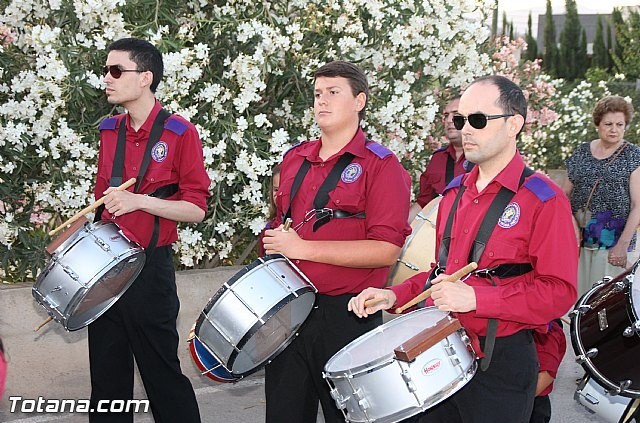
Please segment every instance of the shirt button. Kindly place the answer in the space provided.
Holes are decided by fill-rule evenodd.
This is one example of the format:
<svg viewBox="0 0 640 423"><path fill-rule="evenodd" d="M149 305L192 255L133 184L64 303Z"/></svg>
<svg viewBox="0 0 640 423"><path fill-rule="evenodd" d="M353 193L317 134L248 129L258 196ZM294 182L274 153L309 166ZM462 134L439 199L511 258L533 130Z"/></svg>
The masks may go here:
<svg viewBox="0 0 640 423"><path fill-rule="evenodd" d="M340 200L338 199L334 202L336 202L336 204L340 204Z"/></svg>
<svg viewBox="0 0 640 423"><path fill-rule="evenodd" d="M458 259L454 259L454 263L457 264L459 263L459 260Z"/></svg>
<svg viewBox="0 0 640 423"><path fill-rule="evenodd" d="M489 252L489 256L492 257L494 256L494 252Z"/></svg>
<svg viewBox="0 0 640 423"><path fill-rule="evenodd" d="M321 163L320 166L321 167L325 167L325 163Z"/></svg>
<svg viewBox="0 0 640 423"><path fill-rule="evenodd" d="M466 234L468 234L469 233L469 229L466 229L466 228L462 231Z"/></svg>
<svg viewBox="0 0 640 423"><path fill-rule="evenodd" d="M139 144L137 141L135 144L136 147L140 145Z"/></svg>
<svg viewBox="0 0 640 423"><path fill-rule="evenodd" d="M312 188L312 190L316 190L316 185L313 185Z"/></svg>
<svg viewBox="0 0 640 423"><path fill-rule="evenodd" d="M299 265L300 261L296 259L295 262L297 265L298 263Z"/></svg>
<svg viewBox="0 0 640 423"><path fill-rule="evenodd" d="M135 171L136 169L137 171L137 167L136 167L131 168Z"/></svg>
<svg viewBox="0 0 640 423"><path fill-rule="evenodd" d="M477 203L478 205L479 201L478 199L474 199L473 201L476 205Z"/></svg>
<svg viewBox="0 0 640 423"><path fill-rule="evenodd" d="M154 178L150 178L150 179L151 182L155 182L155 179Z"/></svg>

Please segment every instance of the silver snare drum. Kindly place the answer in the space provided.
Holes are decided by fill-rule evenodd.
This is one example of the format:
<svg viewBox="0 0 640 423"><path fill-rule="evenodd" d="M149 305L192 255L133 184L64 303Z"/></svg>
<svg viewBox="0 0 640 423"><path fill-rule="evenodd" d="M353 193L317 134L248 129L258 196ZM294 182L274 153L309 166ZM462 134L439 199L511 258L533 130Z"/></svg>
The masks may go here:
<svg viewBox="0 0 640 423"><path fill-rule="evenodd" d="M230 372L233 377L241 378L256 371L271 360L288 346L311 311L315 300L316 289L301 271L280 253L259 258L236 274L217 291L200 314L195 327L195 336L222 366Z"/></svg>
<svg viewBox="0 0 640 423"><path fill-rule="evenodd" d="M586 374L581 381L573 397L581 404L600 417L605 421L609 423L622 423L628 421L626 414L628 414L632 405L633 399L617 395L612 395L607 389L600 385L593 379Z"/></svg>
<svg viewBox="0 0 640 423"><path fill-rule="evenodd" d="M394 423L412 416L439 403L453 394L469 382L476 372L477 364L467 336L457 320L433 307L417 310L392 320L358 338L336 353L325 365L324 376L329 384L332 396L348 422ZM413 344L422 346L426 351L411 354L404 346Z"/></svg>
<svg viewBox="0 0 640 423"><path fill-rule="evenodd" d="M114 222L101 221L96 223L87 223L73 233L52 252L51 259L38 277L31 291L34 297L47 311L50 316L68 331L73 331L88 325L109 309L120 297L133 282L142 269L145 261L145 251L137 244L128 239Z"/></svg>

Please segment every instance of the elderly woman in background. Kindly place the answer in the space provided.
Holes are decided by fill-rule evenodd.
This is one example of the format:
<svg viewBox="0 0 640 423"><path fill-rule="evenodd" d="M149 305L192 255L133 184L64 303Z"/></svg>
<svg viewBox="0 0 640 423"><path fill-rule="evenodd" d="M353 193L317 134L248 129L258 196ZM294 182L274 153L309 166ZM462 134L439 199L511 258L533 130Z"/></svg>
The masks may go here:
<svg viewBox="0 0 640 423"><path fill-rule="evenodd" d="M578 281L578 295L583 294L605 276L617 276L637 260L639 254L635 252L636 230L640 221L640 148L627 142L623 137L633 114L633 106L623 98L618 96L607 96L598 101L593 111L593 120L600 138L580 145L566 161L568 179L563 184L564 191L570 198L573 212L582 235Z"/></svg>

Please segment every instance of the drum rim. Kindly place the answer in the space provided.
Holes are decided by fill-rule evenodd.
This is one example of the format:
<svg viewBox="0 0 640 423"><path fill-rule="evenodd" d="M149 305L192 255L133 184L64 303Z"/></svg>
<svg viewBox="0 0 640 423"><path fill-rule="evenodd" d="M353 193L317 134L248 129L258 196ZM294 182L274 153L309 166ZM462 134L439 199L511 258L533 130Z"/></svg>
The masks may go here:
<svg viewBox="0 0 640 423"><path fill-rule="evenodd" d="M73 331L78 330L88 325L101 316L114 305L135 281L144 268L146 258L146 254L145 250L138 246L117 257L121 259L118 263L131 258L135 255L138 255L138 259L140 264L130 279L124 287L118 294L111 298L109 304L91 318L80 325L76 327L70 327L69 324L74 311L79 306L93 286L93 284L112 268L106 266L85 284L88 288L80 288L69 302L65 310L64 323L60 322L67 331ZM81 291L84 295L80 297Z"/></svg>
<svg viewBox="0 0 640 423"><path fill-rule="evenodd" d="M586 350L579 335L580 331L581 313L578 311L581 306L588 305L588 302L592 297L595 292L606 286L633 275L634 271L634 266L630 269L622 273L611 281L597 284L587 291L577 302L571 314L570 332L572 345L576 356L585 356L584 361L580 364L586 372L588 376L592 377L596 383L607 389L614 390L619 389L619 385L615 384L598 370L589 357L586 357ZM640 390L634 389L626 389L621 391L618 395L630 398L636 398L640 396ZM629 308L629 304L627 304L627 312Z"/></svg>
<svg viewBox="0 0 640 423"><path fill-rule="evenodd" d="M374 368L379 369L385 365L393 362L394 356L393 350L388 354L382 356L360 365L348 369L349 373L345 370L335 371L330 371L327 368L336 356L346 351L350 347L378 334L383 332L387 329L401 324L401 321L411 315L414 319L419 313L435 312L442 313L444 318L450 314L446 312L442 312L436 306L430 306L417 309L389 321L361 335L357 338L353 340L334 354L327 362L324 367L324 372L328 377L337 378L335 375L339 373L341 377L353 377Z"/></svg>

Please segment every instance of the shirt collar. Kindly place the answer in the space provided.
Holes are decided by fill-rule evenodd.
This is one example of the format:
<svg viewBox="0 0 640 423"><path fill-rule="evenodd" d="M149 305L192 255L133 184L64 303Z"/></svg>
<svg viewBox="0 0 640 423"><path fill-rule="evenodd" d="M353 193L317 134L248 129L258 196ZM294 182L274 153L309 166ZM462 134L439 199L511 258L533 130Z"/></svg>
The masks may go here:
<svg viewBox="0 0 640 423"><path fill-rule="evenodd" d="M158 100L156 100L155 103L143 125L139 129L136 133L144 132L149 134L154 124L155 119L162 108L162 106ZM131 128L130 117L127 112L127 130L134 131L132 127Z"/></svg>
<svg viewBox="0 0 640 423"><path fill-rule="evenodd" d="M347 152L352 154L357 157L364 158L366 153L365 150L366 136L364 132L360 127L358 129L354 136L347 145L344 146L340 151L330 158L327 161L340 156ZM313 142L311 142L299 149L297 154L304 157L311 162L318 162L322 161L319 156L319 151L322 145L322 138Z"/></svg>
<svg viewBox="0 0 640 423"><path fill-rule="evenodd" d="M524 161L518 150L514 156L504 169L502 169L496 177L491 181L489 185L496 183L514 192L517 192L520 184L520 179L525 166ZM468 174L469 176L465 178L464 185L468 188L473 186L475 190L475 184L477 180L479 172L479 166L476 165Z"/></svg>

